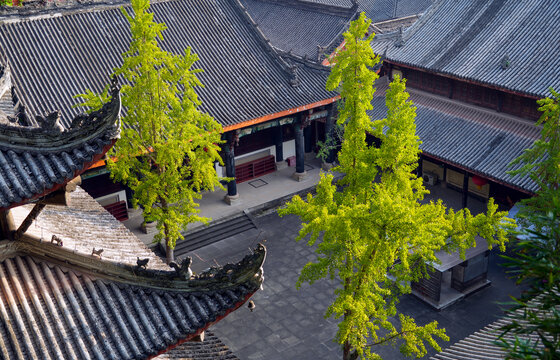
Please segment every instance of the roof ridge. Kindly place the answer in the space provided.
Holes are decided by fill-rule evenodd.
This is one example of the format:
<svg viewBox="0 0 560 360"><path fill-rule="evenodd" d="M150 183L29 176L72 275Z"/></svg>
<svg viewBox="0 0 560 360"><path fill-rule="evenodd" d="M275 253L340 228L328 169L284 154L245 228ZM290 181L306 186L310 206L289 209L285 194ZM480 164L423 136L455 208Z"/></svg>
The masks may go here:
<svg viewBox="0 0 560 360"><path fill-rule="evenodd" d="M330 72L330 67L321 64L323 63L310 60L307 56L302 57L295 54L290 51L285 51L281 49L275 48L276 51L280 54L281 58L286 58L292 61L294 61L308 68L320 71L326 72Z"/></svg>
<svg viewBox="0 0 560 360"><path fill-rule="evenodd" d="M456 106L466 110L472 110L483 113L489 116L499 118L505 121L509 121L525 128L535 128L539 129L543 126L538 125L534 122L525 119L514 115L496 111L496 110L483 107L449 98L445 96L434 94L426 91L413 88L408 88L407 91L411 94L411 98L415 95L428 99L434 100L448 104L453 104ZM462 118L468 121L479 123L492 128L496 128L491 121L485 122L474 120L467 116L463 116ZM536 134L533 136L525 134L518 134L522 137L532 139L536 139L540 136ZM418 104L434 110L441 111L434 107L421 101Z"/></svg>
<svg viewBox="0 0 560 360"><path fill-rule="evenodd" d="M231 3L234 10L249 26L251 32L255 35L255 39L264 50L271 55L272 58L280 67L284 76L289 82L292 87L296 87L299 85L300 81L297 71L297 66L288 64L280 55L276 49L271 44L269 39L264 34L240 0L226 0Z"/></svg>
<svg viewBox="0 0 560 360"><path fill-rule="evenodd" d="M424 23L429 19L444 2L444 0L432 0L432 3L416 21L409 27L403 32L402 40L405 42L417 31L417 29L421 28Z"/></svg>
<svg viewBox="0 0 560 360"><path fill-rule="evenodd" d="M35 116L35 120L39 122L39 127L32 126L24 105L19 105L18 112L15 117L7 116L11 123L7 124L0 123L0 148L17 152L27 151L32 149L38 153L48 153L65 151L87 141L93 140L102 134L110 138L118 138L120 131L120 113L122 105L120 97L120 89L117 78L113 77L110 90L111 100L103 105L101 109L87 114L80 114L74 117L70 128L64 129L60 123L60 112L57 110L44 116ZM18 99L13 86L11 86L13 101Z"/></svg>
<svg viewBox="0 0 560 360"><path fill-rule="evenodd" d="M354 11L354 12L350 18L349 18L344 26L334 38L324 47L325 51L325 53L330 55L342 42L344 40L343 37L344 32L348 30L350 23L356 19L359 15L359 12L357 7Z"/></svg>
<svg viewBox="0 0 560 360"><path fill-rule="evenodd" d="M358 4L357 0L352 0L353 5L349 7L339 5L319 3L317 2L306 0L255 0L257 1L269 3L274 4L281 6L286 6L294 8L299 10L303 10L337 16L342 16L344 17L349 16L356 12L358 8Z"/></svg>
<svg viewBox="0 0 560 360"><path fill-rule="evenodd" d="M212 267L196 275L192 275L189 258L180 265L170 266L168 270L145 268L150 258L138 259L138 264L135 266L112 260L108 260L91 256L42 240L31 234L26 234L17 240L8 242L14 243L15 252L36 257L55 265L59 265L98 278L123 284L140 286L156 290L171 290L179 292L196 292L202 289L226 289L232 286L248 283L254 283L259 286L263 279L263 272L262 267L266 257L266 249L264 245L260 244L249 254L236 263L229 263L220 267Z"/></svg>
<svg viewBox="0 0 560 360"><path fill-rule="evenodd" d="M0 23L7 23L38 20L48 18L70 15L77 13L83 13L101 10L106 10L123 6L131 3L125 0L85 0L81 2L70 1L66 3L49 5L42 7L34 6L41 1L31 1L33 7L17 6L10 7L4 6L0 6Z"/></svg>

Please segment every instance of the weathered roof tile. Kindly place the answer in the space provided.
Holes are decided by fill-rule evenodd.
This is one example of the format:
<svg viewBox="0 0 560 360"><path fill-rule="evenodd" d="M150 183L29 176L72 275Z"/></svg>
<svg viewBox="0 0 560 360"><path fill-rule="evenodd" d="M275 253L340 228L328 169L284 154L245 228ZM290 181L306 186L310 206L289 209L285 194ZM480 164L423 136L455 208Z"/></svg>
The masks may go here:
<svg viewBox="0 0 560 360"><path fill-rule="evenodd" d="M462 103L414 89L408 89L411 100L416 108L416 133L422 142L420 148L424 153L446 161L484 176L510 185L529 192L535 192L539 187L526 176L510 176L506 172L515 168L509 168L508 164L520 155L540 137L540 128L531 122L501 113ZM370 114L373 119L380 119L386 116L385 95L386 85L378 86L373 102L374 108Z"/></svg>
<svg viewBox="0 0 560 360"><path fill-rule="evenodd" d="M189 45L201 59L194 65L205 70L198 75L205 87L196 89L202 101L202 109L212 115L225 127L264 116L310 104L336 96L334 92L327 92L324 87L328 72L302 65L298 68L299 86L291 86L292 76L288 65L263 39L258 30L245 19L242 9L233 0L203 1L192 2L177 0L152 2L151 8L157 21L168 26L161 47L176 54L182 54ZM21 94L22 101L31 113L40 114L53 109L70 109L79 101L72 97L89 89L100 92L112 70L122 64L121 54L127 50L130 39L129 24L115 5L85 5L78 10L72 9L56 13L52 9L40 10L32 17L7 16L0 23L0 53L12 67L14 82ZM62 123L68 125L71 117L81 109L75 109L63 114ZM128 3L122 3L125 9L130 10Z"/></svg>
<svg viewBox="0 0 560 360"><path fill-rule="evenodd" d="M560 4L554 1L534 0L521 2L513 0L469 0L463 1L443 0L435 3L425 15L403 34L404 45L399 47L392 41L379 37L378 42L373 45L377 52L382 53L388 44L387 57L389 61L448 75L539 97L549 96L549 87L560 88L560 33L559 28Z"/></svg>

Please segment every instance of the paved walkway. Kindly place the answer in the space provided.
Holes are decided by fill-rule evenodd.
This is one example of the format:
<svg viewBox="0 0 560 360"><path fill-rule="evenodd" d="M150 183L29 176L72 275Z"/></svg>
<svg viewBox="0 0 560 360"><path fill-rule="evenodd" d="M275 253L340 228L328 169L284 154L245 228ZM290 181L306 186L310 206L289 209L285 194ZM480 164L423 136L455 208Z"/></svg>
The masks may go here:
<svg viewBox="0 0 560 360"><path fill-rule="evenodd" d="M306 179L300 182L290 178L295 171L295 167L289 167L237 185L239 200L233 205L226 204L224 200L226 192L219 189L213 192L204 193L200 202L200 215L218 221L240 214L245 210L249 210L253 213L258 213L260 210L280 204L282 200L289 199L292 195L314 187L318 182L321 170L321 162L317 159L305 163L305 168L308 175ZM128 220L123 224L132 231L136 236L146 244L151 245L154 234L146 234L141 231L140 226L143 220L141 211L130 211ZM197 223L189 227L189 232L205 225Z"/></svg>
<svg viewBox="0 0 560 360"><path fill-rule="evenodd" d="M241 360L340 359L341 353L338 345L332 341L337 329L337 320L324 318L324 312L333 299L334 282L323 280L311 285L305 284L297 291L296 283L300 270L306 263L315 259L314 251L304 243L296 243L294 239L300 227L299 219L294 216L279 218L273 210L262 210L279 203L279 199L290 198L292 193L303 192L315 185L319 177L319 162L315 161L306 166L309 176L306 181L296 182L290 178L295 168L288 168L262 177L254 181L237 185L242 200L233 206L228 205L222 200L225 193L221 191L205 194L201 202L201 214L218 221L250 208L259 227L199 249L190 253L193 258L192 270L196 273L214 265L221 265L239 260L260 242L264 242L269 252L264 266L265 278L263 290L256 293L253 298L256 304L255 312L251 312L246 308L240 309L213 326L213 331ZM446 330L452 341L441 345L446 347L493 321L502 314L496 301L507 301L509 294L518 295L519 291L498 265L501 260L492 252L489 268L489 279L493 284L439 312L433 309L412 295L403 296L399 307L400 311L414 317L420 325L436 319ZM431 193L426 200L442 198L449 207L460 209L461 201L460 193L439 185L429 188ZM149 244L153 236L140 233L141 214L137 213L124 224ZM394 347L384 347L376 350L386 359L400 359L404 357ZM484 203L469 196L468 205L474 214L485 209Z"/></svg>
<svg viewBox="0 0 560 360"><path fill-rule="evenodd" d="M332 340L337 330L337 320L324 318L325 309L332 301L336 282L323 280L311 285L305 284L297 291L296 283L300 270L306 263L315 259L314 251L303 242L293 241L300 227L299 219L294 216L279 218L274 212L255 219L260 229L238 235L192 252L194 272L200 271L216 263L222 264L240 259L256 242L266 240L267 258L264 267L265 279L263 289L252 296L257 308L252 313L245 307L231 314L212 327L216 335L242 360L341 359L341 350ZM412 316L422 325L435 320L446 329L452 341L439 343L446 347L487 325L503 315L496 301L507 301L509 294L520 295L513 282L505 277L503 269L498 264L502 260L493 252L490 258L489 275L493 284L438 312L412 295L402 296L399 311ZM403 359L397 348L386 346L376 349L386 360ZM430 347L428 355L436 354Z"/></svg>

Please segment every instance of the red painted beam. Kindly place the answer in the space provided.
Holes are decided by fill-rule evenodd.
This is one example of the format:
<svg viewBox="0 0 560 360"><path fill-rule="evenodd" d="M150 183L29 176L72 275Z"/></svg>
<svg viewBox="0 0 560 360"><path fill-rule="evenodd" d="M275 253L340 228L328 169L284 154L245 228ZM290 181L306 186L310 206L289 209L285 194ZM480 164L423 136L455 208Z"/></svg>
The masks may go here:
<svg viewBox="0 0 560 360"><path fill-rule="evenodd" d="M467 83L485 87L501 91L507 93L532 99L537 100L541 99L542 97L537 96L521 92L511 90L501 87L494 85L476 81L463 78L449 74L442 73L434 71L428 69L420 68L405 64L390 60L384 59L385 62L392 65L414 70L422 72L428 73L455 80Z"/></svg>

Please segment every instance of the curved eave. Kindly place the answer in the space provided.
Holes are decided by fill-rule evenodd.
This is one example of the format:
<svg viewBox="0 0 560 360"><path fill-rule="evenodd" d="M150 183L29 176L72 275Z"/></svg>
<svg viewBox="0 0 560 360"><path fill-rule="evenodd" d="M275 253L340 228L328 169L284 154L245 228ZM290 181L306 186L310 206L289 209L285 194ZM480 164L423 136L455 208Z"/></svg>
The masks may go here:
<svg viewBox="0 0 560 360"><path fill-rule="evenodd" d="M97 162L102 159L106 152L114 145L120 134L120 121L121 101L118 87L114 85L112 89L112 99L99 110L88 115L80 115L75 118L71 128L64 131L48 130L33 127L4 125L0 126L0 210L4 210L33 201L61 188L75 177L81 174Z"/></svg>
<svg viewBox="0 0 560 360"><path fill-rule="evenodd" d="M11 150L17 152L28 152L46 154L68 152L76 148L83 146L83 144L101 137L108 137L114 139L118 139L120 132L120 114L122 105L120 95L119 88L115 86L112 90L112 97L110 101L102 106L102 108L89 114L82 114L78 115L73 119L71 128L61 131L40 127L0 125L0 149Z"/></svg>
<svg viewBox="0 0 560 360"><path fill-rule="evenodd" d="M69 177L68 177L61 183L56 184L52 187L45 189L40 193L35 194L34 196L22 199L20 201L11 203L9 206L4 207L0 207L0 211L6 210L12 208L26 204L34 201L62 188L69 182L76 177L80 175L90 168L94 164L100 161L115 143L118 139L113 139L110 143L104 146L102 152L94 156L92 160L84 163L81 169L77 170Z"/></svg>
<svg viewBox="0 0 560 360"><path fill-rule="evenodd" d="M321 106L327 105L332 103L340 99L339 95L312 103L289 109L279 112L271 114L256 118L236 124L224 127L224 132L240 129L258 124L290 115L298 113L302 111L309 110Z"/></svg>
<svg viewBox="0 0 560 360"><path fill-rule="evenodd" d="M193 293L210 290L223 290L240 285L251 284L259 288L263 280L263 272L262 268L266 257L266 248L260 244L251 254L246 256L239 262L235 264L228 264L218 268L212 268L188 279L181 278L175 270L165 271L160 270L144 269L112 261L82 255L63 247L60 247L36 238L32 235L24 235L18 242L17 249L23 253L47 260L51 263L75 269L80 272L92 276L133 286L139 286L164 291L174 291L184 293Z"/></svg>
<svg viewBox="0 0 560 360"><path fill-rule="evenodd" d="M257 289L247 294L241 301L237 302L234 306L227 310L224 314L217 317L215 321L207 323L206 326L202 327L195 333L194 333L161 351L157 354L148 358L148 359L152 359L157 357L177 347L186 342L190 341L201 334L205 331L211 326L217 323L234 311L238 309L242 306L256 293Z"/></svg>
<svg viewBox="0 0 560 360"><path fill-rule="evenodd" d="M151 358L193 338L243 305L260 287L263 280L262 267L266 250L262 245L237 264L229 264L219 269L203 273L190 279L154 286L146 286L146 278L164 278L168 275L173 275L174 271L158 271L152 270L132 271L130 267L108 262L91 256L77 254L70 249L26 236L16 241L0 241L0 273L5 281L0 291L0 301L3 305L2 317L6 326L0 328L3 340L0 345L1 358L52 358L63 359L86 358L111 358L128 359ZM107 275L116 267L120 268L120 274ZM135 276L135 281L127 279L127 272ZM200 280L206 283L202 286L193 284ZM13 349L21 350L15 355ZM229 275L232 281L224 279ZM211 274L211 279L204 278Z"/></svg>

